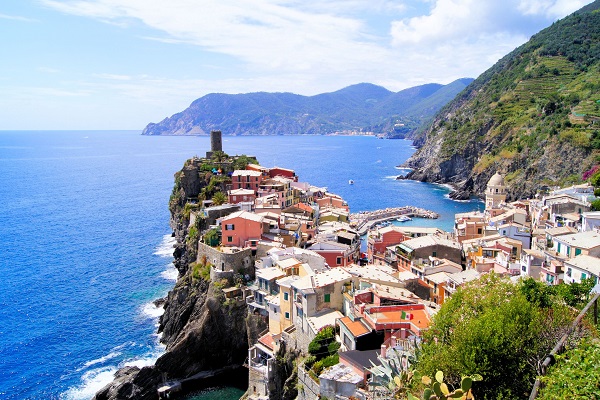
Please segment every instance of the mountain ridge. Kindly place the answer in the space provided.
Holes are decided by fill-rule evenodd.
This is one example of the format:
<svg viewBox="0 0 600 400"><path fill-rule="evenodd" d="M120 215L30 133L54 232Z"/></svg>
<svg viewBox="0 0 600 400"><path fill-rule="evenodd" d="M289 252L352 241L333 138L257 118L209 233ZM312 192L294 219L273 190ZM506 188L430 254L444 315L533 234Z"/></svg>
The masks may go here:
<svg viewBox="0 0 600 400"><path fill-rule="evenodd" d="M456 94L465 88L473 79L461 78L446 85L431 83L393 92L381 86L368 83L355 84L330 93L323 93L312 96L306 96L285 92L259 92L240 94L211 93L193 101L188 108L157 123L149 123L143 131L142 135L202 135L216 129L231 135L306 134L331 134L347 131L376 133L403 137L429 118ZM397 124L407 128L396 133L394 129Z"/></svg>

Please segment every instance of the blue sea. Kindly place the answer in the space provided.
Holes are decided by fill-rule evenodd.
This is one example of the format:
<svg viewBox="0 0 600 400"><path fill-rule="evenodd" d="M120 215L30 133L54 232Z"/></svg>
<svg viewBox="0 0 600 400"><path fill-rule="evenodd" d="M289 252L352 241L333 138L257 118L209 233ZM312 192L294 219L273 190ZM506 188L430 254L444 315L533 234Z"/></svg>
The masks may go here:
<svg viewBox="0 0 600 400"><path fill-rule="evenodd" d="M156 334L157 319L162 311L152 304L152 300L165 295L177 277L171 263L172 243L167 204L173 183L173 174L181 168L188 157L205 154L210 145L208 137L146 137L135 131L0 131L0 399L88 399L109 381L118 368L127 365L150 365L163 351ZM413 220L406 224L452 229L454 213L481 208L480 201L458 202L447 199L448 189L441 186L393 179L402 172L396 168L414 152L410 142L402 140L380 140L373 137L313 136L225 137L222 148L229 154L248 154L256 156L262 165L294 168L301 180L325 187L347 199L352 212L407 205L413 205L434 210L442 216L439 220Z"/></svg>

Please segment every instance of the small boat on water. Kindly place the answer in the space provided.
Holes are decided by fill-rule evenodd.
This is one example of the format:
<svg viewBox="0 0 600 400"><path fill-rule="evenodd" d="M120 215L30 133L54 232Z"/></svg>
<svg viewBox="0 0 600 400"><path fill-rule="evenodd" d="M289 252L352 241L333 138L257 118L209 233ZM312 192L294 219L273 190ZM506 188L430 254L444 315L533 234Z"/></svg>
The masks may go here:
<svg viewBox="0 0 600 400"><path fill-rule="evenodd" d="M396 221L401 222L411 221L412 219L409 217L405 215L403 215L399 217L396 220Z"/></svg>
<svg viewBox="0 0 600 400"><path fill-rule="evenodd" d="M355 184L354 183L354 182L351 178L349 181L350 186L351 185Z"/></svg>

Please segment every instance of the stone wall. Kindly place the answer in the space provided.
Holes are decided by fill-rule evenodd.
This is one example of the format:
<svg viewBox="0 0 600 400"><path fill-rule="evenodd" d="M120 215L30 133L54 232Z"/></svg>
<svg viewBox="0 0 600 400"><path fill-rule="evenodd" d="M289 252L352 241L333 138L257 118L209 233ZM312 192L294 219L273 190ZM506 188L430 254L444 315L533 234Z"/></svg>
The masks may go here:
<svg viewBox="0 0 600 400"><path fill-rule="evenodd" d="M234 272L232 271L221 271L211 267L210 271L210 275L211 281L219 281L223 279L226 279L231 282L233 278Z"/></svg>
<svg viewBox="0 0 600 400"><path fill-rule="evenodd" d="M216 271L231 271L236 272L241 269L247 269L253 266L254 259L252 255L252 251L250 248L241 250L234 253L224 253L215 248L209 246L199 241L198 248L197 262L201 262L205 255L207 263L211 263Z"/></svg>
<svg viewBox="0 0 600 400"><path fill-rule="evenodd" d="M319 398L320 392L319 384L312 379L304 369L304 364L300 364L298 367L298 395L297 400L314 400Z"/></svg>

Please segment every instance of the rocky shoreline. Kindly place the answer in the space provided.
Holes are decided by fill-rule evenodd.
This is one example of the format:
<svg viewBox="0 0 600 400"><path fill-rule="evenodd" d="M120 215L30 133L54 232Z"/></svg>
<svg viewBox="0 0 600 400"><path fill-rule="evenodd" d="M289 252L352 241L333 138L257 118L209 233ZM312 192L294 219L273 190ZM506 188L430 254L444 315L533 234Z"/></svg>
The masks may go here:
<svg viewBox="0 0 600 400"><path fill-rule="evenodd" d="M174 264L179 273L176 284L166 297L155 301L156 306L163 305L165 310L159 321L158 333L162 333L161 341L166 347L165 353L157 359L154 365L142 368L134 367L120 368L112 382L96 393L94 400L140 399L145 400L159 399L157 389L168 381L182 381L204 371L222 371L226 375L231 375L232 371L237 371L235 380L225 380L231 385L243 387L244 373L247 380L247 372L243 365L248 353L249 340L265 327L248 317L246 303L226 301L220 284L197 277L190 265L195 259L197 242L189 238L190 213L185 210L187 199L198 196L202 188L209 183L202 179L198 166L188 162L181 172L177 172L175 185L169 206L171 213L170 223L176 242L174 250ZM186 386L191 390L203 385L201 381ZM220 379L222 374L209 374L210 379Z"/></svg>
<svg viewBox="0 0 600 400"><path fill-rule="evenodd" d="M461 201L467 201L471 199L475 195L472 190L472 179L468 180L460 185L444 182L433 182L429 181L427 176L423 174L420 174L414 170L412 170L406 175L400 175L396 177L396 180L412 180L422 182L426 182L439 184L447 187L452 191L449 193L449 197L454 200Z"/></svg>

